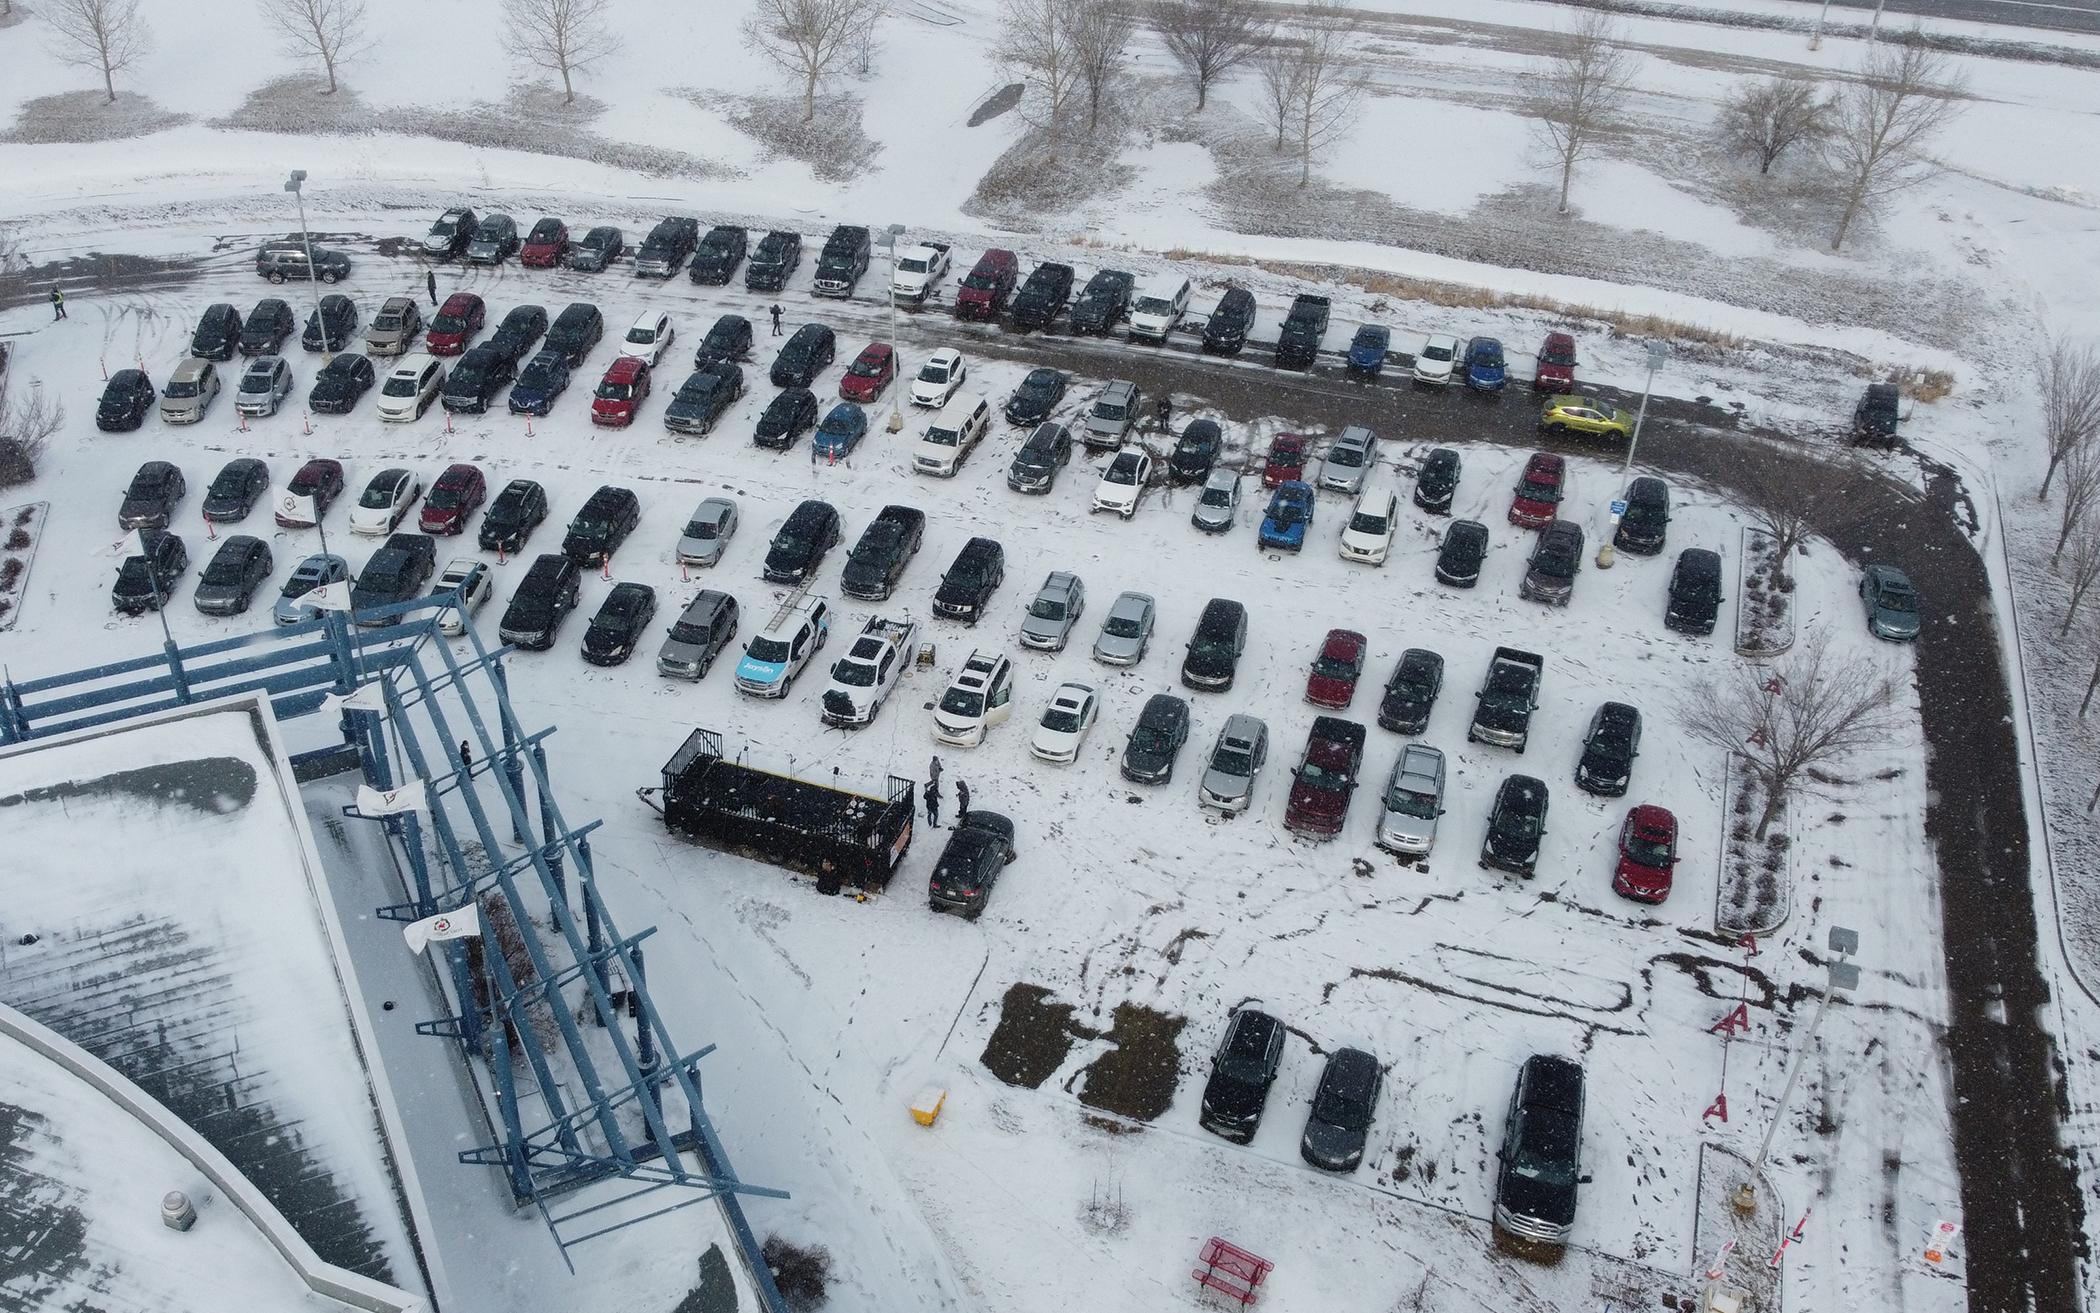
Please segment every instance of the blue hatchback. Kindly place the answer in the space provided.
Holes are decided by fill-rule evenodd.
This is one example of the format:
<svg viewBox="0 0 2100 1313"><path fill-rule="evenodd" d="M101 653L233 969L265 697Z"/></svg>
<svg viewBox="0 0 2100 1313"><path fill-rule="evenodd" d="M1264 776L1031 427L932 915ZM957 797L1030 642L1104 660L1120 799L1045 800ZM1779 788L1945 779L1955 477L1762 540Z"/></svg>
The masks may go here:
<svg viewBox="0 0 2100 1313"><path fill-rule="evenodd" d="M866 413L860 405L849 402L840 402L828 413L815 432L815 452L819 459L843 459L850 455L867 431Z"/></svg>
<svg viewBox="0 0 2100 1313"><path fill-rule="evenodd" d="M1507 380L1507 368L1502 344L1496 338L1476 337L1468 342L1464 353L1462 373L1465 385L1474 391L1497 392L1503 389Z"/></svg>
<svg viewBox="0 0 2100 1313"><path fill-rule="evenodd" d="M1353 339L1347 355L1347 367L1351 373L1375 376L1382 372L1390 345L1390 330L1380 325L1365 324L1358 329Z"/></svg>
<svg viewBox="0 0 2100 1313"><path fill-rule="evenodd" d="M1311 484L1293 479L1276 488L1261 524L1258 539L1258 549L1273 548L1295 552L1301 550L1313 516L1315 497Z"/></svg>
<svg viewBox="0 0 2100 1313"><path fill-rule="evenodd" d="M570 368L566 357L560 349L545 349L533 356L520 373L509 397L508 406L511 413L547 416L554 401L570 383Z"/></svg>

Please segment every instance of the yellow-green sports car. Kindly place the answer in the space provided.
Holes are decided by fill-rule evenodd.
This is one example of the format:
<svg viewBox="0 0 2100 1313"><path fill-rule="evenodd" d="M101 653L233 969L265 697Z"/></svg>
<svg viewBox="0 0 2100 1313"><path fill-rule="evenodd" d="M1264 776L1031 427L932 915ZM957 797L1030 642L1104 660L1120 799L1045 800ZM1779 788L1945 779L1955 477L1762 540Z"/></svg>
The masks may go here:
<svg viewBox="0 0 2100 1313"><path fill-rule="evenodd" d="M1552 398L1544 406L1539 425L1542 430L1556 434L1577 433L1592 436L1630 439L1634 422L1634 414L1592 397L1563 395Z"/></svg>

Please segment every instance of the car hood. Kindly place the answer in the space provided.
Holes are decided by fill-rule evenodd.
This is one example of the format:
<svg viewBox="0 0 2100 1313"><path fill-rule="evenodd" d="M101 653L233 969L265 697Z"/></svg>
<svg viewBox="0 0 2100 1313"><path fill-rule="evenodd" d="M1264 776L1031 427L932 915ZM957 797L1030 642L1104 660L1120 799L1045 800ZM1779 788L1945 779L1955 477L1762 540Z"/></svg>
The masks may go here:
<svg viewBox="0 0 2100 1313"><path fill-rule="evenodd" d="M1201 787L1212 796L1226 800L1236 800L1247 796L1251 788L1251 781L1246 777L1215 770L1206 770L1201 781Z"/></svg>
<svg viewBox="0 0 2100 1313"><path fill-rule="evenodd" d="M1140 638L1103 634L1097 638L1095 649L1097 653L1107 658L1124 660L1136 658L1140 650Z"/></svg>
<svg viewBox="0 0 2100 1313"><path fill-rule="evenodd" d="M1330 819L1338 819L1345 815L1351 795L1350 789L1340 788L1332 789L1310 785L1298 780L1293 784L1289 799L1289 809L1296 813Z"/></svg>
<svg viewBox="0 0 2100 1313"><path fill-rule="evenodd" d="M1672 882L1672 874L1668 869L1637 862L1629 857L1621 856L1617 866L1617 874L1620 880L1631 888L1653 894L1661 894L1668 890Z"/></svg>
<svg viewBox="0 0 2100 1313"><path fill-rule="evenodd" d="M1306 529L1306 523L1303 519L1286 522L1280 521L1265 515L1261 531L1265 536L1290 541L1299 541L1303 539Z"/></svg>
<svg viewBox="0 0 2100 1313"><path fill-rule="evenodd" d="M1455 362L1450 360L1432 360L1417 356L1414 362L1413 369L1416 374L1431 377L1446 377L1453 373Z"/></svg>
<svg viewBox="0 0 2100 1313"><path fill-rule="evenodd" d="M166 516L168 509L166 504L158 497L128 497L121 503L120 516L127 518L139 517L148 518Z"/></svg>
<svg viewBox="0 0 2100 1313"><path fill-rule="evenodd" d="M658 658L660 662L682 665L697 665L704 655L705 650L703 646L674 638L666 638L659 649Z"/></svg>
<svg viewBox="0 0 2100 1313"><path fill-rule="evenodd" d="M1163 775L1175 758L1170 754L1132 747L1126 747L1123 757L1124 766L1132 772L1147 775Z"/></svg>
<svg viewBox="0 0 2100 1313"><path fill-rule="evenodd" d="M1348 1129L1309 1118L1303 1131L1302 1144L1305 1154L1323 1166L1341 1168L1353 1167L1361 1160L1367 1134L1362 1131Z"/></svg>
<svg viewBox="0 0 2100 1313"><path fill-rule="evenodd" d="M677 552L683 557L696 560L711 560L719 557L723 549L723 540L719 538L709 539L681 536L677 546Z"/></svg>
<svg viewBox="0 0 2100 1313"><path fill-rule="evenodd" d="M1437 822L1435 818L1423 818L1392 810L1384 810L1381 822L1383 832L1397 839L1425 845L1433 839L1437 831Z"/></svg>
<svg viewBox="0 0 2100 1313"><path fill-rule="evenodd" d="M1034 733L1033 740L1034 745L1046 751L1061 753L1073 751L1082 740L1082 734L1077 731L1061 731L1039 726Z"/></svg>
<svg viewBox="0 0 2100 1313"><path fill-rule="evenodd" d="M786 663L758 660L747 654L740 658L734 674L738 679L748 679L758 682L768 682L781 676L786 671Z"/></svg>
<svg viewBox="0 0 2100 1313"><path fill-rule="evenodd" d="M1021 634L1026 637L1053 641L1066 631L1068 621L1042 619L1031 614L1025 616L1020 628Z"/></svg>
<svg viewBox="0 0 2100 1313"><path fill-rule="evenodd" d="M1385 348L1369 345L1352 345L1349 351L1350 363L1361 364L1383 363L1386 355Z"/></svg>
<svg viewBox="0 0 2100 1313"><path fill-rule="evenodd" d="M1234 514L1233 507L1207 504L1198 502L1192 513L1192 518L1197 523L1207 525L1225 525L1231 523Z"/></svg>
<svg viewBox="0 0 2100 1313"><path fill-rule="evenodd" d="M1514 1214L1561 1226L1572 1224L1576 1209L1577 1190L1527 1178L1504 1166L1499 1176L1497 1195L1499 1205Z"/></svg>
<svg viewBox="0 0 2100 1313"><path fill-rule="evenodd" d="M1262 1110L1266 1091L1260 1086L1214 1076L1205 1089L1202 1102L1204 1113L1212 1120L1235 1124L1247 1122L1259 1116Z"/></svg>
<svg viewBox="0 0 2100 1313"><path fill-rule="evenodd" d="M1331 676L1314 674L1308 677L1306 695L1309 700L1326 703L1343 704L1352 699L1356 681Z"/></svg>
<svg viewBox="0 0 2100 1313"><path fill-rule="evenodd" d="M1883 632L1891 635L1914 636L1919 632L1920 626L1917 614L1913 612L1893 612L1878 607L1874 614L1875 623Z"/></svg>

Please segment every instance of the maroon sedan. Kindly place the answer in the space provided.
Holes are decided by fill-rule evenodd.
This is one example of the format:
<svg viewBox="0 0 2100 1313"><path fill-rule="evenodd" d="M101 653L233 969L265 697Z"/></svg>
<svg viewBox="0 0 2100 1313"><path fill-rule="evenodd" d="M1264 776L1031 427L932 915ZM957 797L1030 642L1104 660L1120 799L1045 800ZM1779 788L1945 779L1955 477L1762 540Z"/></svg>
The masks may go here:
<svg viewBox="0 0 2100 1313"><path fill-rule="evenodd" d="M1361 633L1344 629L1334 629L1329 632L1311 668L1305 694L1306 700L1314 705L1334 709L1346 708L1352 700L1367 660L1368 642Z"/></svg>
<svg viewBox="0 0 2100 1313"><path fill-rule="evenodd" d="M539 219L527 235L520 249L520 263L525 267L548 268L556 267L570 246L569 233L565 222L550 216Z"/></svg>
<svg viewBox="0 0 2100 1313"><path fill-rule="evenodd" d="M292 478L274 513L275 522L279 527L298 528L315 526L344 488L344 471L341 462L326 458L314 458L302 465Z"/></svg>
<svg viewBox="0 0 2100 1313"><path fill-rule="evenodd" d="M462 354L475 335L484 327L486 311L482 298L472 293L460 292L449 295L427 327L425 343L429 353L439 356L453 356Z"/></svg>
<svg viewBox="0 0 2100 1313"><path fill-rule="evenodd" d="M482 471L473 464L459 463L447 468L431 486L420 512L419 526L424 533L435 535L456 535L463 531L470 514L485 501L487 485Z"/></svg>
<svg viewBox="0 0 2100 1313"><path fill-rule="evenodd" d="M1303 480L1310 445L1306 436L1294 434L1279 434L1272 440L1263 466L1262 477L1263 486L1273 488L1287 482Z"/></svg>
<svg viewBox="0 0 2100 1313"><path fill-rule="evenodd" d="M877 341L866 346L849 367L840 383L839 394L844 399L864 404L876 401L897 377L895 352L890 344Z"/></svg>

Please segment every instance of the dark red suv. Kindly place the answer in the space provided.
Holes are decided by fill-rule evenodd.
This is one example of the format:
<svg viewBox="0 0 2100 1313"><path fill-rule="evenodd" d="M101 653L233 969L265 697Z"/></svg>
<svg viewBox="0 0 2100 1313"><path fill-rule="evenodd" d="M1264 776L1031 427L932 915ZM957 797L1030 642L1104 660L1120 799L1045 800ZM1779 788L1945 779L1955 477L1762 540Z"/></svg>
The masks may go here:
<svg viewBox="0 0 2100 1313"><path fill-rule="evenodd" d="M992 320L1003 309L1015 286L1018 274L1018 258L1012 250L994 249L983 253L957 293L955 314L962 319Z"/></svg>
<svg viewBox="0 0 2100 1313"><path fill-rule="evenodd" d="M1352 700L1367 661L1368 643L1363 634L1345 629L1334 629L1329 632L1310 670L1305 693L1306 700L1314 705L1334 709L1346 708Z"/></svg>
<svg viewBox="0 0 2100 1313"><path fill-rule="evenodd" d="M429 353L439 356L454 356L462 354L470 342L484 328L486 311L483 299L474 293L457 292L447 298L429 324L426 333L426 348Z"/></svg>
<svg viewBox="0 0 2100 1313"><path fill-rule="evenodd" d="M526 267L549 268L556 267L567 252L570 242L569 233L565 222L553 217L543 217L535 223L522 244L520 252L520 263Z"/></svg>
<svg viewBox="0 0 2100 1313"><path fill-rule="evenodd" d="M1552 332L1546 336L1537 357L1533 381L1534 391L1561 393L1573 391L1575 386L1576 351L1573 336L1563 332Z"/></svg>
<svg viewBox="0 0 2100 1313"><path fill-rule="evenodd" d="M652 381L649 363L637 357L621 356L614 360L603 377L592 402L592 422L601 426L624 427L632 423L641 403L650 393Z"/></svg>
<svg viewBox="0 0 2100 1313"><path fill-rule="evenodd" d="M1264 487L1278 487L1287 482L1303 480L1308 457L1309 441L1305 436L1285 433L1277 435L1271 442L1262 470L1262 483Z"/></svg>
<svg viewBox="0 0 2100 1313"><path fill-rule="evenodd" d="M1539 528L1553 521L1565 491L1565 461L1561 455L1536 451L1527 461L1514 492L1508 518L1512 524L1526 528Z"/></svg>
<svg viewBox="0 0 2100 1313"><path fill-rule="evenodd" d="M876 402L896 377L896 354L889 343L871 342L857 357L847 370L840 383L839 394L843 399L861 403Z"/></svg>
<svg viewBox="0 0 2100 1313"><path fill-rule="evenodd" d="M1360 772L1367 734L1363 725L1333 717L1323 716L1315 718L1301 764L1294 770L1284 823L1293 832L1316 839L1331 839L1340 835Z"/></svg>
<svg viewBox="0 0 2100 1313"><path fill-rule="evenodd" d="M486 480L481 470L473 464L457 463L448 467L432 484L420 510L419 527L423 533L434 535L456 535L463 531L471 514L486 498Z"/></svg>

